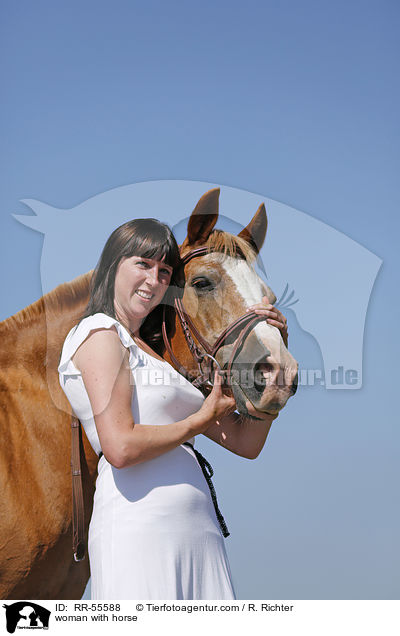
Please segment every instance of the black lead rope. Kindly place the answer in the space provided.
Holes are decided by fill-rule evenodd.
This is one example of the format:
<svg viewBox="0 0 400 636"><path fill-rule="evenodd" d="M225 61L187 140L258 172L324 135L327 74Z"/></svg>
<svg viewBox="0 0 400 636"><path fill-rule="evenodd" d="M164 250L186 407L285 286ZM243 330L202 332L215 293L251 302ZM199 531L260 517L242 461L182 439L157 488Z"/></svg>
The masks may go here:
<svg viewBox="0 0 400 636"><path fill-rule="evenodd" d="M212 500L216 514L222 533L225 538L231 535L227 528L225 521L221 512L218 506L217 498L214 486L211 479L214 473L213 469L209 462L205 458L190 442L186 442L182 444L189 447L194 451L194 452L209 487L210 492Z"/></svg>

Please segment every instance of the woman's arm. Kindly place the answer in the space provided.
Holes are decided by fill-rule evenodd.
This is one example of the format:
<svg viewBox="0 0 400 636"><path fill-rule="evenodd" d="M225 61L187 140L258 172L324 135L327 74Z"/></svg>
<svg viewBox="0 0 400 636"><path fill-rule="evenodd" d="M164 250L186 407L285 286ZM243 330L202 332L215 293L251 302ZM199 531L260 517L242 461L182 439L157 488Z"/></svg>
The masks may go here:
<svg viewBox="0 0 400 636"><path fill-rule="evenodd" d="M132 417L131 404L134 387L129 364L129 353L121 343L115 328L94 330L78 349L73 358L75 364L80 371L91 405L102 450L107 460L118 469L151 459L171 450L210 427L217 419L232 412L235 407L234 399L223 394L221 390L221 379L216 378L216 386L197 412L183 420L165 425L145 425L135 424Z"/></svg>
<svg viewBox="0 0 400 636"><path fill-rule="evenodd" d="M263 448L273 421L278 416L258 412L253 409L255 419L235 413L233 413L213 423L204 433L205 436L219 444L228 450L242 457L249 459L253 459L257 458ZM248 402L247 407L250 414L252 408Z"/></svg>
<svg viewBox="0 0 400 636"><path fill-rule="evenodd" d="M238 455L250 459L255 459L261 451L265 443L273 421L277 416L256 411L250 402L246 402L246 406L249 414L256 418L248 417L234 413L215 422L203 433L210 439ZM265 316L267 322L280 330L285 347L288 343L287 320L277 308L270 304L267 296L264 296L263 302L249 307L248 311L253 310L259 315Z"/></svg>

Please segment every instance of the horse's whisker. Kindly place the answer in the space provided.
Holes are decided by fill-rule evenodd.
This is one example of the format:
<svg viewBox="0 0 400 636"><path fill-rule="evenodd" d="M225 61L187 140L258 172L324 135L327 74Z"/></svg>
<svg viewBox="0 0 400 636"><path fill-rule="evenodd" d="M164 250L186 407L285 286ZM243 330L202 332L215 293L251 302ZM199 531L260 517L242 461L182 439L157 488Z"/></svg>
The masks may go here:
<svg viewBox="0 0 400 636"><path fill-rule="evenodd" d="M278 305L282 305L282 302L283 304L287 292L289 288L289 286L287 283L286 286L280 298L277 302L276 304Z"/></svg>
<svg viewBox="0 0 400 636"><path fill-rule="evenodd" d="M288 304L286 304L283 306L281 307L286 309L288 308L299 302L299 299L297 299L292 302Z"/></svg>

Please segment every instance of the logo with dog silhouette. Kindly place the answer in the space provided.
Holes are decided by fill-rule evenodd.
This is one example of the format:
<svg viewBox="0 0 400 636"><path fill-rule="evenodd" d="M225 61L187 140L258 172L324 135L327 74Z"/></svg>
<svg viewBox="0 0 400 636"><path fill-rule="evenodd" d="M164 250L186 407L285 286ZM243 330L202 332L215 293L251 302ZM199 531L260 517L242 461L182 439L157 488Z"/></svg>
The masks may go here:
<svg viewBox="0 0 400 636"><path fill-rule="evenodd" d="M20 601L9 605L5 604L3 606L6 611L6 626L8 633L13 634L16 629L48 629L49 621L51 612L47 609L37 604L30 601Z"/></svg>

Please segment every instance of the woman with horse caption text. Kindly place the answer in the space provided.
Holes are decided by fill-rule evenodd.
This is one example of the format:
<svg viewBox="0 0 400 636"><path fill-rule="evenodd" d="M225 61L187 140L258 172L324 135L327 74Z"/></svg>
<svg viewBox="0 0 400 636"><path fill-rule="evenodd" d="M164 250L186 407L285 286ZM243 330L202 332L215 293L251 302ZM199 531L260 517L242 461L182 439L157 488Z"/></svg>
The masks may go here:
<svg viewBox="0 0 400 636"><path fill-rule="evenodd" d="M92 278L89 303L82 319L69 333L64 343L59 368L60 383L93 448L100 458L88 541L93 599L234 599L235 595L223 537L229 535L205 467L207 463L194 447L194 438L201 433L240 456L255 458L262 449L272 422L291 393L297 367L293 364L284 389L287 394L278 407L274 406L267 412L256 409L253 401L244 399L248 417L245 425L232 392L224 387L222 373L213 371L213 386L207 397L163 358L162 318L164 313L167 337L172 338L174 323L172 319L174 298L182 295L184 284L183 265L178 247L170 229L156 219L136 219L117 228L108 239ZM286 320L264 295L262 301L248 306L253 315L279 329L287 343Z"/></svg>

